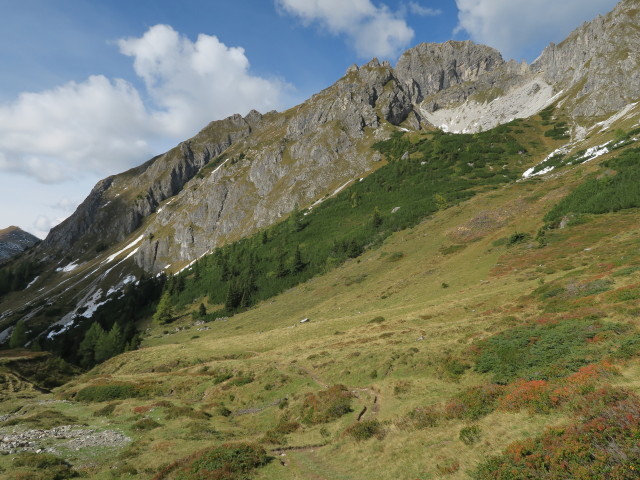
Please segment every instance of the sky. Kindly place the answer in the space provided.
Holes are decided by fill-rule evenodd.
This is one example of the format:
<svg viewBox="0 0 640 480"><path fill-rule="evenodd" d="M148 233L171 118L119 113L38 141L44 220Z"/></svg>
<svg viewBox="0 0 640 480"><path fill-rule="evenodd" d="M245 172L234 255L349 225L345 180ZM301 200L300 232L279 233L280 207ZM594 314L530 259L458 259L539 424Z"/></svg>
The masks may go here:
<svg viewBox="0 0 640 480"><path fill-rule="evenodd" d="M351 64L364 64L374 57L395 63L403 51L420 43L470 39L497 48L506 59L533 61L548 43L561 41L574 27L614 8L615 0L234 0L0 0L0 229L13 224L44 239L49 230L71 214L99 179L127 170L193 136L209 122L254 109L263 112L290 108L337 81Z"/></svg>

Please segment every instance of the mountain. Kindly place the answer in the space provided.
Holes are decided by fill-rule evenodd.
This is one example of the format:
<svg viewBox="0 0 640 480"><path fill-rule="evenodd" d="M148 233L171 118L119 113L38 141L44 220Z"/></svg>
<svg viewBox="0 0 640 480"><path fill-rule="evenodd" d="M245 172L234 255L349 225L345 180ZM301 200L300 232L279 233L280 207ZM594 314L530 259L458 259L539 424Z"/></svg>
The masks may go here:
<svg viewBox="0 0 640 480"><path fill-rule="evenodd" d="M41 240L29 233L22 230L19 227L11 226L0 230L0 262L8 259L20 253L35 244Z"/></svg>
<svg viewBox="0 0 640 480"><path fill-rule="evenodd" d="M14 478L134 478L162 480L208 478L302 479L501 478L637 478L640 425L640 311L640 233L636 225L640 206L639 1L625 0L610 13L580 27L560 44L550 45L532 65L504 60L496 49L468 42L418 45L404 53L395 66L376 60L353 66L335 84L286 112L251 113L210 123L193 138L131 170L100 181L76 212L39 243L0 267L0 342L10 349L0 350L0 453L0 471Z"/></svg>
<svg viewBox="0 0 640 480"><path fill-rule="evenodd" d="M527 118L554 105L557 121L555 136L572 138L569 150L586 150L594 145L588 134L595 124L610 117L612 122L633 114L633 101L640 96L640 85L637 74L639 12L636 1L625 0L607 15L586 23L558 45L550 45L532 65L504 60L497 50L468 41L418 45L403 54L395 67L375 59L362 66L353 65L338 82L291 110L261 114L255 111L211 123L194 137L138 167L100 181L74 214L52 230L46 239L18 261L29 265L22 271L41 272L35 292L44 290L47 294L7 296L4 301L9 312L45 297L49 303L63 302L69 316L55 323L64 324L96 294L123 288L132 276L177 272L219 246L231 243L279 222L296 208L311 209L365 178L385 163L381 154L370 146L398 132L430 131L434 126L449 132L479 132L518 118ZM78 289L61 288L59 278L71 275ZM18 319L5 320L5 339L10 325ZM541 164L536 173L548 167ZM15 284L24 287L29 281Z"/></svg>

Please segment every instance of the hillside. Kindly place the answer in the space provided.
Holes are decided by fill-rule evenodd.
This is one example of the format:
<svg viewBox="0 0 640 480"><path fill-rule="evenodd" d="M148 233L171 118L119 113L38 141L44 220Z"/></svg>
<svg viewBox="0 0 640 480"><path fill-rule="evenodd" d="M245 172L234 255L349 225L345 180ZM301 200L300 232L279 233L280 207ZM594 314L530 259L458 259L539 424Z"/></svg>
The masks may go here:
<svg viewBox="0 0 640 480"><path fill-rule="evenodd" d="M419 45L405 53L395 67L376 61L350 68L338 82L290 111L238 115L209 124L194 138L134 169L101 181L77 211L41 243L0 268L0 383L0 473L12 479L40 478L241 479L508 479L535 478L636 479L640 470L640 232L636 226L640 209L640 87L637 83L637 0L625 0L610 14L583 25L559 45L551 45L532 66L504 61L496 50L469 42ZM608 81L621 88L602 89Z"/></svg>
<svg viewBox="0 0 640 480"><path fill-rule="evenodd" d="M141 323L146 333L140 349L114 357L47 396L36 392L3 402L5 427L25 434L34 427L48 431L29 448L47 447L92 478L109 478L113 471L122 478L180 478L176 472L193 468L191 453L223 444L212 456L232 447L256 460L252 478L495 478L481 472L513 463L519 469L531 468L510 453L484 465L487 456L524 447L512 443L542 436L548 426L576 425L563 431L576 446L593 445L564 466L571 472L582 464L582 455L600 455L613 440L622 456L607 456L596 467L617 472L615 478L633 478L638 467L631 438L638 433L636 414L604 443L580 426L589 419L617 424L617 411L637 412L638 404L632 392L638 392L638 258L637 206L624 205L616 212L562 214L558 208L596 178L608 186L613 171L633 179L639 153L632 142L587 164L559 167L556 174L499 185L431 215L412 228L393 233L380 244L339 267L231 317L204 322L197 317L199 299L166 324ZM53 428L76 423L75 439L56 439ZM18 468L9 455L0 460L6 471L29 471L31 459ZM545 121L540 117L508 128L528 131ZM198 279L184 272L186 292ZM414 144L429 133L403 139ZM635 125L637 116L618 126Z"/></svg>
<svg viewBox="0 0 640 480"><path fill-rule="evenodd" d="M20 253L40 241L37 237L26 232L15 226L0 229L0 262L4 261Z"/></svg>

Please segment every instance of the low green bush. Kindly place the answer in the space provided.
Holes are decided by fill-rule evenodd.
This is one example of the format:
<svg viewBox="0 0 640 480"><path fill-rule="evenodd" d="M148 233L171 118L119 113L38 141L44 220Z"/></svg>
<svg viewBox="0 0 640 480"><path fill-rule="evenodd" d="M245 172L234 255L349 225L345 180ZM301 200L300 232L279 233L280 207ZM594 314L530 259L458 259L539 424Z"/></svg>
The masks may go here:
<svg viewBox="0 0 640 480"><path fill-rule="evenodd" d="M472 426L465 427L461 429L459 435L459 439L466 445L472 445L476 443L480 440L482 431L480 426L476 425L470 425Z"/></svg>
<svg viewBox="0 0 640 480"><path fill-rule="evenodd" d="M384 434L383 426L376 418L371 420L365 420L354 424L345 431L346 434L352 437L357 441L362 441L367 440L375 436L381 439Z"/></svg>
<svg viewBox="0 0 640 480"><path fill-rule="evenodd" d="M76 394L74 400L82 402L100 402L132 398L140 396L140 391L135 385L127 383L114 383L110 384L93 385L83 388Z"/></svg>

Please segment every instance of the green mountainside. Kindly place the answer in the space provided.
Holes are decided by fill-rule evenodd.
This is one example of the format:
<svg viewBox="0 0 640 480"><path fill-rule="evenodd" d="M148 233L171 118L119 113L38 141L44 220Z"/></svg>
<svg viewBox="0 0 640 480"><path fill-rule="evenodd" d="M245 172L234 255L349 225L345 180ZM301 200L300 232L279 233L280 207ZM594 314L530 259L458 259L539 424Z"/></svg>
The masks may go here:
<svg viewBox="0 0 640 480"><path fill-rule="evenodd" d="M211 124L191 140L133 170L101 181L76 213L42 243L7 262L0 271L0 477L11 479L292 479L637 479L640 468L640 113L634 77L619 94L572 88L590 75L602 82L603 59L564 75L556 62L589 61L571 49L608 27L603 46L588 45L594 55L637 42L628 27L638 15L637 1L625 0L608 15L583 26L560 45L549 47L529 72L503 60L495 50L465 42L415 47L395 67L375 61L351 69L335 84L289 112L235 116ZM475 112L479 103L498 110L513 102L532 81L540 83L521 118L457 134L431 124L440 101L444 111ZM434 92L429 71L447 72L446 88ZM624 76L633 51L629 50L619 71Z"/></svg>

